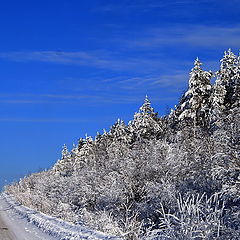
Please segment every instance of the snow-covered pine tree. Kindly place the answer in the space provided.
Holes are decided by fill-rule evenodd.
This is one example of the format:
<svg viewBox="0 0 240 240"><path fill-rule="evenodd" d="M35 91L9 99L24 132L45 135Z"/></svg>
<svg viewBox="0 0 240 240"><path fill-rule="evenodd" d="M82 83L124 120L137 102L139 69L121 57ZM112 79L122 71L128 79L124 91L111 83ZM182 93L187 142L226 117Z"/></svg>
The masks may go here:
<svg viewBox="0 0 240 240"><path fill-rule="evenodd" d="M105 149L105 151L106 151L108 147L112 144L113 140L113 136L111 136L110 132L107 132L106 129L103 129L103 134L97 133L97 136L95 138L95 144L99 147L103 149Z"/></svg>
<svg viewBox="0 0 240 240"><path fill-rule="evenodd" d="M131 137L131 133L128 128L128 127L124 122L123 120L118 119L115 123L115 124L111 126L109 133L109 134L112 138L114 142L115 141L121 142L126 144L130 144L132 139Z"/></svg>
<svg viewBox="0 0 240 240"><path fill-rule="evenodd" d="M84 145L85 143L85 140L82 138L81 137L78 141L78 143L77 148L79 152Z"/></svg>
<svg viewBox="0 0 240 240"><path fill-rule="evenodd" d="M220 119L222 114L226 108L224 103L225 101L226 92L226 88L224 85L223 86L219 80L218 78L213 86L213 93L211 97L211 111L210 118L212 122L214 122L218 119Z"/></svg>
<svg viewBox="0 0 240 240"><path fill-rule="evenodd" d="M156 117L157 114L155 113L153 108L151 107L151 103L147 95L146 95L143 105L139 108L139 112L146 114L148 114L153 117Z"/></svg>
<svg viewBox="0 0 240 240"><path fill-rule="evenodd" d="M77 171L85 164L90 162L90 161L92 162L93 157L94 159L94 145L95 145L93 140L91 136L87 136L87 134L86 133L86 138L79 141L82 146L80 148L78 143L78 151L75 156L74 166L74 170Z"/></svg>
<svg viewBox="0 0 240 240"><path fill-rule="evenodd" d="M233 89L232 93L233 91L232 98L232 108L236 108L240 107L240 54L237 59L235 70L233 78Z"/></svg>
<svg viewBox="0 0 240 240"><path fill-rule="evenodd" d="M210 106L209 98L211 93L211 85L210 80L213 75L211 71L206 71L202 70L201 66L202 64L198 58L194 61L194 66L190 73L189 86L188 90L185 94L180 103L180 105L177 110L179 117L177 118L181 121L185 119L193 119L194 123L198 125L205 126L207 123Z"/></svg>
<svg viewBox="0 0 240 240"><path fill-rule="evenodd" d="M69 152L67 147L65 143L62 148L62 155L61 159L57 161L57 163L53 166L53 170L54 172L63 176L69 176L73 170L71 153Z"/></svg>
<svg viewBox="0 0 240 240"><path fill-rule="evenodd" d="M220 70L216 72L217 78L214 85L213 84L213 89L211 99L211 115L210 117L213 122L217 122L218 120L222 119L227 110L228 110L239 104L239 79L240 74L239 59L230 49L224 52L224 57L219 61L221 62L220 66Z"/></svg>
<svg viewBox="0 0 240 240"><path fill-rule="evenodd" d="M123 120L118 119L111 127L109 132L108 133L108 137L111 138L111 144L108 144L107 148L106 149L108 156L113 160L120 161L127 152L128 154L129 149L133 143L134 137L133 133L130 131L129 127L125 124Z"/></svg>
<svg viewBox="0 0 240 240"><path fill-rule="evenodd" d="M69 154L68 148L67 147L65 143L62 148L62 159L64 159L68 158Z"/></svg>
<svg viewBox="0 0 240 240"><path fill-rule="evenodd" d="M233 103L233 98L234 90L236 79L236 73L238 66L238 59L236 55L229 49L230 50L224 52L224 57L219 61L221 62L220 69L216 74L217 74L216 86L221 86L225 88L225 90L224 103L225 107L229 109L231 107Z"/></svg>
<svg viewBox="0 0 240 240"><path fill-rule="evenodd" d="M129 123L129 128L131 132L136 140L143 138L143 139L147 139L158 138L159 134L160 136L162 132L163 131L161 121L157 116L157 113L155 113L153 107L152 109L151 103L147 95L146 97L143 104L139 109L139 112L138 112L134 114L134 120Z"/></svg>

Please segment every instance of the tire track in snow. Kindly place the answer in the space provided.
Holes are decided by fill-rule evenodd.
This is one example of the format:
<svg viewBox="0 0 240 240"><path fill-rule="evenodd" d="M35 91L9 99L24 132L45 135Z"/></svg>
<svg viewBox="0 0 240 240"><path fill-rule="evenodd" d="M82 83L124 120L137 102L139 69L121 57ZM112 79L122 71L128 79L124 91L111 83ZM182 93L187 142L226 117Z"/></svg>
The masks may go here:
<svg viewBox="0 0 240 240"><path fill-rule="evenodd" d="M1 212L4 210L0 210L0 240L15 240L15 239L14 235L10 232L7 226L3 220L1 216Z"/></svg>

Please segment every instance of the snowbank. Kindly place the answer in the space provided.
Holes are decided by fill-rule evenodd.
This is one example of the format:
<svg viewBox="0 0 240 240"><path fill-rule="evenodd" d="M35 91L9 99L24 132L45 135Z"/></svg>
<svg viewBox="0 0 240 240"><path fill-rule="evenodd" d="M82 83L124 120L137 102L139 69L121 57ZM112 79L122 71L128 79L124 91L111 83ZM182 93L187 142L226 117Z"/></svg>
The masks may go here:
<svg viewBox="0 0 240 240"><path fill-rule="evenodd" d="M120 237L108 236L103 233L96 231L91 230L86 228L82 226L77 226L73 224L68 223L62 220L47 215L36 211L19 204L19 203L15 202L13 197L5 193L2 193L2 196L15 212L28 220L28 221L36 226L44 232L50 235L55 237L60 240L80 240L84 239L93 240L120 240Z"/></svg>

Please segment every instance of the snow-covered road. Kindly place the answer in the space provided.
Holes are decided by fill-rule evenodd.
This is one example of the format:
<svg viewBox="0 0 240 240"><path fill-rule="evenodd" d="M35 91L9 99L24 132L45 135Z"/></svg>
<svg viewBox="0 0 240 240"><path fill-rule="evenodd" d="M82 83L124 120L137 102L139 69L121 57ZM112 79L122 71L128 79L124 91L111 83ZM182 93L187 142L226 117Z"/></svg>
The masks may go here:
<svg viewBox="0 0 240 240"><path fill-rule="evenodd" d="M54 217L38 212L34 210L21 205L14 201L13 197L3 192L0 196L0 218L3 225L2 230L0 234L0 240L121 240L119 237L109 236L101 232L95 231L79 225L77 226Z"/></svg>
<svg viewBox="0 0 240 240"><path fill-rule="evenodd" d="M28 222L26 218L24 218L15 212L2 196L1 194L0 196L0 240L56 240L56 239L45 233L32 224Z"/></svg>
<svg viewBox="0 0 240 240"><path fill-rule="evenodd" d="M15 238L12 233L11 233L3 220L2 219L0 214L0 240L14 240Z"/></svg>

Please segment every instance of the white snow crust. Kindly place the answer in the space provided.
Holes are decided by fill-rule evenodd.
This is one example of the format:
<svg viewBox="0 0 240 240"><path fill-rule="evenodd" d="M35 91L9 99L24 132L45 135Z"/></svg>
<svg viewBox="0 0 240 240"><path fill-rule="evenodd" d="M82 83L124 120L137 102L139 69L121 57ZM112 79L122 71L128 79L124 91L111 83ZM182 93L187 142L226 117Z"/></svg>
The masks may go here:
<svg viewBox="0 0 240 240"><path fill-rule="evenodd" d="M38 240L42 239L47 240L80 240L84 239L93 240L120 240L120 238L112 236L108 236L103 233L96 231L90 230L85 227L72 224L36 211L26 207L14 201L13 197L3 192L0 197L1 216L9 228L13 233L16 237L16 240Z"/></svg>

